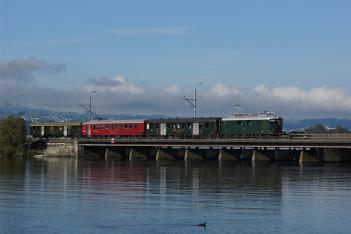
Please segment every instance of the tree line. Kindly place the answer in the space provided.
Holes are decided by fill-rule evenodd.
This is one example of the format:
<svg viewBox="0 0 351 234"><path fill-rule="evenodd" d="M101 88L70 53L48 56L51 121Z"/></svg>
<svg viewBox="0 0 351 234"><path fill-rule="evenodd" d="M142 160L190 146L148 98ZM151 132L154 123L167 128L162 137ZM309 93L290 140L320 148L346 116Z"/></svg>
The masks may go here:
<svg viewBox="0 0 351 234"><path fill-rule="evenodd" d="M324 125L320 124L315 124L317 125L311 126L309 127L304 129L304 132L308 134L317 133L350 133L350 131L348 129L341 126L337 126L334 128L330 128Z"/></svg>

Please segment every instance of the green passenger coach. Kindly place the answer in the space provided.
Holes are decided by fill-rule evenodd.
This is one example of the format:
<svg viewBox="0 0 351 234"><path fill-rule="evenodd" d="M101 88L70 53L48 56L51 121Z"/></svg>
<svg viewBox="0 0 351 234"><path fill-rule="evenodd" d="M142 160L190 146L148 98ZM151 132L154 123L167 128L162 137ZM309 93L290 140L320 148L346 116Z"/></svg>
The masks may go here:
<svg viewBox="0 0 351 234"><path fill-rule="evenodd" d="M37 138L42 137L46 138L49 137L70 137L72 138L77 137L81 135L81 123L79 122L47 122L45 123L34 123L30 124L30 133L33 137Z"/></svg>
<svg viewBox="0 0 351 234"><path fill-rule="evenodd" d="M262 136L266 135L269 136L277 136L282 133L283 121L284 120L280 117L268 112L259 113L250 115L242 114L234 114L224 118L222 118L221 123L220 131L221 135L234 137L243 136Z"/></svg>
<svg viewBox="0 0 351 234"><path fill-rule="evenodd" d="M163 119L145 120L145 135L151 137L151 136L156 137L213 137L218 133L218 129L220 118L171 118L167 119Z"/></svg>

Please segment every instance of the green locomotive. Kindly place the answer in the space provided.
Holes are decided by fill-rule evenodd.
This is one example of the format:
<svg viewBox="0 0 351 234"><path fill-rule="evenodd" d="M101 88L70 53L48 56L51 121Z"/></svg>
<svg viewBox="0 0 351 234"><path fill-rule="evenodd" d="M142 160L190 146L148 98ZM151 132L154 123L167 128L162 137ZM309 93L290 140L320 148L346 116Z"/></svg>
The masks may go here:
<svg viewBox="0 0 351 234"><path fill-rule="evenodd" d="M235 137L243 137L272 136L278 136L282 134L283 126L283 119L280 117L268 112L259 113L250 115L242 114L234 114L227 117L221 119L220 135L224 136Z"/></svg>

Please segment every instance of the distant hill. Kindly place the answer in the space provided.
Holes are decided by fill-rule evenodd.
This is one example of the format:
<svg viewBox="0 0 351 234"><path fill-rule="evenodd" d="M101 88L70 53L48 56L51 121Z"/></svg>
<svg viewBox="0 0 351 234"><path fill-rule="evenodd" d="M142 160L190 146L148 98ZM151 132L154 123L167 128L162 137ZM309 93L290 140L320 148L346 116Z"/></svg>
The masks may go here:
<svg viewBox="0 0 351 234"><path fill-rule="evenodd" d="M33 109L29 108L21 107L17 109L13 107L0 107L0 118L10 115L18 115L25 119L27 123L36 122L67 122L71 121L80 122L88 120L88 114L86 113L65 112L45 110L43 109ZM319 124L325 125L331 128L335 128L337 126L341 126L345 128L351 129L351 119L326 118L316 119L284 119L284 129L288 131L299 131L303 129L314 125ZM148 119L167 118L167 116L154 114L155 115L136 115L114 114L106 114L102 115L98 115L98 117L102 117L104 119ZM93 113L93 116L96 116L96 113Z"/></svg>
<svg viewBox="0 0 351 234"><path fill-rule="evenodd" d="M17 115L25 119L27 123L36 122L82 122L88 120L88 114L86 113L64 112L46 110L44 109L38 109L24 108L22 107L17 109L12 107L0 107L0 118L5 117L11 115ZM162 118L166 118L166 116L160 115L137 115L115 114L100 114L92 113L93 118L97 117L105 119L147 119Z"/></svg>
<svg viewBox="0 0 351 234"><path fill-rule="evenodd" d="M284 121L284 129L288 130L289 131L295 131L303 130L303 129L317 124L321 124L327 126L331 128L335 128L336 126L340 126L349 129L351 129L351 119L347 119L329 118L323 118L319 119L302 119L298 120L294 119L288 119Z"/></svg>

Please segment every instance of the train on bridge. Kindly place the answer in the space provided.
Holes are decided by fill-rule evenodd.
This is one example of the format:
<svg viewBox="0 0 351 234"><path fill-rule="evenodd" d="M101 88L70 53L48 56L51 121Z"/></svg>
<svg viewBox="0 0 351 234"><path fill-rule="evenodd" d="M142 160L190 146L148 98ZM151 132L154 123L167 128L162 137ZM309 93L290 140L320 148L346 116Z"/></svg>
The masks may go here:
<svg viewBox="0 0 351 234"><path fill-rule="evenodd" d="M230 137L236 138L241 137L265 137L280 136L283 132L283 118L269 112L262 112L255 114L233 114L223 118L216 117L202 118L172 118L144 120L95 120L79 123L34 123L30 125L30 132L33 137L85 137L90 138L133 137L166 138L172 137L175 138L207 138Z"/></svg>

